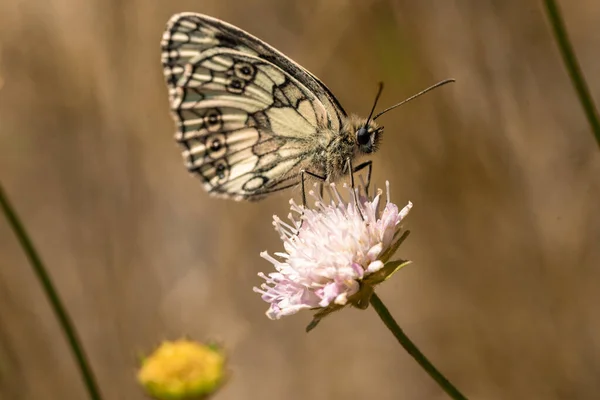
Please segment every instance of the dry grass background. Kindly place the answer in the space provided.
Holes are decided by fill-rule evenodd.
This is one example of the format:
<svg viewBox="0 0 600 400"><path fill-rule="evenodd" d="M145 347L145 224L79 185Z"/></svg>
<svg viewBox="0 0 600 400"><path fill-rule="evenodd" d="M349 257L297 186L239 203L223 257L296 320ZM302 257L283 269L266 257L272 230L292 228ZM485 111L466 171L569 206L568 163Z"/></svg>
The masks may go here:
<svg viewBox="0 0 600 400"><path fill-rule="evenodd" d="M273 44L323 79L349 111L367 114L379 79L386 83L381 106L395 102L440 79L454 77L458 81L385 116L384 148L374 156L376 183L390 179L395 201L416 203L407 225L413 232L399 254L416 262L382 287L379 293L405 330L444 373L472 399L596 399L600 390L600 277L599 154L565 71L538 2L517 0L394 1L358 0L144 2L140 0L14 0L0 3L0 178L29 229L78 328L106 399L144 399L133 379L137 356L163 339L186 334L196 339L215 338L224 341L231 356L232 379L217 399L445 399L444 394L398 345L373 312L345 311L329 318L306 336L307 313L273 323L263 316L266 306L251 289L260 282L255 273L270 267L257 252L281 246L269 223L272 214L286 215L289 192L253 205L208 198L197 181L186 174L176 146L160 64L159 40L166 21L173 12L197 11L225 19ZM85 393L56 321L22 252L4 220L0 218L0 399L86 399ZM596 0L563 3L566 22L595 97L600 100L600 7Z"/></svg>

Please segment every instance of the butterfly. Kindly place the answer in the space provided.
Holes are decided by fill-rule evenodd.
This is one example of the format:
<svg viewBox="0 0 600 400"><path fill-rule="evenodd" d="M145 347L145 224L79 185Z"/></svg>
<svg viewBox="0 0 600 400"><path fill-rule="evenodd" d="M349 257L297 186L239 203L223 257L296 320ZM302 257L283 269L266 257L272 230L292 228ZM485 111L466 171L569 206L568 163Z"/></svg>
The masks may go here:
<svg viewBox="0 0 600 400"><path fill-rule="evenodd" d="M304 202L304 181L306 176L334 182L345 174L367 168L369 181L372 165L371 160L354 166L355 159L377 151L384 129L375 122L378 116L400 104L391 107L373 117L374 105L368 118L348 115L334 95L317 77L273 47L239 28L209 16L189 12L172 15L162 38L162 66L169 94L172 115L177 127L176 140L182 146L184 162L188 170L200 178L206 191L215 196L240 200L259 200L272 193L301 184ZM381 83L375 104L382 90Z"/></svg>

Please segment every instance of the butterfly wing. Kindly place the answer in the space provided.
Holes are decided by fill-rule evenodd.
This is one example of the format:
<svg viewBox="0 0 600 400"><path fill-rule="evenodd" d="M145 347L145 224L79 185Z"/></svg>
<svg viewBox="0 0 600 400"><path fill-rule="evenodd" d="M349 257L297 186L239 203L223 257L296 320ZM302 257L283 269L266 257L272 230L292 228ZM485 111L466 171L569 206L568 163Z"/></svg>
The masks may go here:
<svg viewBox="0 0 600 400"><path fill-rule="evenodd" d="M295 185L298 181L298 172L309 157L318 133L324 129L338 130L346 114L335 98L321 82L306 70L273 48L238 28L210 17L192 13L183 13L172 17L163 36L162 47L162 60L170 98L172 112L178 128L176 138L184 148L183 153L188 169L201 177L205 188L211 194L238 199L259 199L272 192Z"/></svg>

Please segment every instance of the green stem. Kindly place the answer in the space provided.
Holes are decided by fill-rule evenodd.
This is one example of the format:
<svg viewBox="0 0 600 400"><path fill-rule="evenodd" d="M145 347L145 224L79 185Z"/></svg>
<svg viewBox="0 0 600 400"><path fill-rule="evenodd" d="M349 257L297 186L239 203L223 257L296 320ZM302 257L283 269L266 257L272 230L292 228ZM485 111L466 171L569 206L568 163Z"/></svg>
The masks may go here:
<svg viewBox="0 0 600 400"><path fill-rule="evenodd" d="M0 183L0 206L26 255L36 275L39 280L58 321L68 342L79 367L79 369L91 400L101 400L100 392L80 341L78 337L74 326L55 289L43 263L40 258L14 209L11 205Z"/></svg>
<svg viewBox="0 0 600 400"><path fill-rule="evenodd" d="M587 118L593 133L599 146L600 146L600 118L594 104L593 100L569 39L564 22L562 18L560 10L555 0L543 0L551 26L564 62Z"/></svg>
<svg viewBox="0 0 600 400"><path fill-rule="evenodd" d="M459 400L467 400L467 398L459 392L457 388L452 385L448 379L444 377L422 353L417 347L406 335L396 322L378 296L374 293L370 299L370 303L384 323L393 334L402 346L417 362L438 384L452 399Z"/></svg>

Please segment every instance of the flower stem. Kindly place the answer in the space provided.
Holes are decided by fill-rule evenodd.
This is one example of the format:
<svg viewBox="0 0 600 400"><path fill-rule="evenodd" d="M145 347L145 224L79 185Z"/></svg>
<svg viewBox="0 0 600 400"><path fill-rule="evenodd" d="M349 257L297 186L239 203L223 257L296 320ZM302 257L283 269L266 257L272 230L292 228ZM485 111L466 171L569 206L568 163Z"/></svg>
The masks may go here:
<svg viewBox="0 0 600 400"><path fill-rule="evenodd" d="M600 146L600 118L594 104L593 100L569 39L564 22L562 18L560 10L555 0L544 0L547 15L553 30L554 35L563 59L566 68L570 76L573 85L576 91L598 145Z"/></svg>
<svg viewBox="0 0 600 400"><path fill-rule="evenodd" d="M0 206L26 255L36 275L40 282L50 304L66 338L76 360L90 399L95 400L101 400L101 395L88 361L73 324L66 310L63 305L47 271L25 229L14 209L11 205L0 183Z"/></svg>
<svg viewBox="0 0 600 400"><path fill-rule="evenodd" d="M452 399L459 400L468 400L465 396L459 392L457 388L452 385L448 379L444 377L422 353L417 347L406 335L391 315L386 307L378 296L374 293L370 299L370 303L384 323L393 334L401 345L438 384Z"/></svg>

